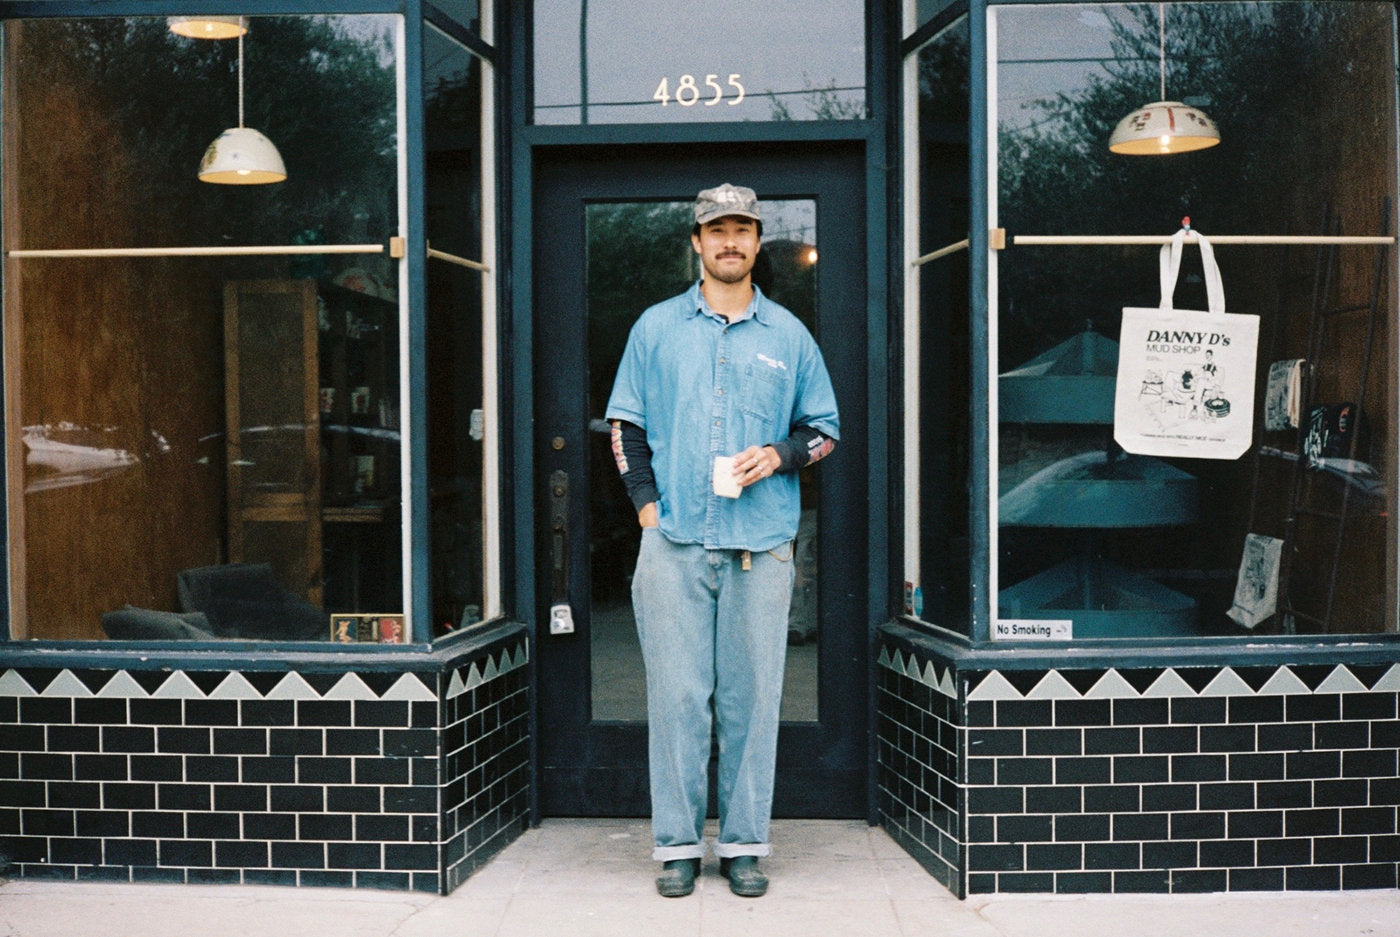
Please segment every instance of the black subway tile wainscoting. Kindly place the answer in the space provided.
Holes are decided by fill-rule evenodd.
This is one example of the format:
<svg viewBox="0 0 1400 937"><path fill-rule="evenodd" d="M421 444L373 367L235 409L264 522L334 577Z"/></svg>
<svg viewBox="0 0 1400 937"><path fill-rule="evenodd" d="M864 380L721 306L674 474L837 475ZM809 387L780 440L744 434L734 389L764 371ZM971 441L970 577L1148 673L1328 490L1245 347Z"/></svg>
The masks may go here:
<svg viewBox="0 0 1400 937"><path fill-rule="evenodd" d="M413 661L420 669L386 669L383 658L367 666L322 655L313 663L289 661L205 670L190 662L151 669L91 666L66 658L63 666L35 666L33 654L0 659L0 862L8 875L47 878L364 887L446 893L527 828L529 811L529 646L523 627L502 627Z"/></svg>
<svg viewBox="0 0 1400 937"><path fill-rule="evenodd" d="M936 642L895 624L880 631L877 649L877 808L879 820L892 836L955 894L1122 892L1164 893L1395 888L1400 860L1400 830L1397 826L1400 665L1389 663L1176 664L1164 666L989 667L937 651Z"/></svg>

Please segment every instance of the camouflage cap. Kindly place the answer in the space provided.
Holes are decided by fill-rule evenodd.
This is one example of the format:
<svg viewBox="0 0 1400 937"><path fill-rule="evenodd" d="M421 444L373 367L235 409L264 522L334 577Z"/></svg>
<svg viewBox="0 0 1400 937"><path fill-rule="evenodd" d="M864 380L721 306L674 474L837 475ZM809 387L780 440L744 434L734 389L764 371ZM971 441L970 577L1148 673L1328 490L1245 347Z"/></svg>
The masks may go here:
<svg viewBox="0 0 1400 937"><path fill-rule="evenodd" d="M734 216L746 217L757 221L761 221L756 193L751 188L734 186L726 183L719 186L701 191L698 195L695 205L695 224L702 224L721 217Z"/></svg>

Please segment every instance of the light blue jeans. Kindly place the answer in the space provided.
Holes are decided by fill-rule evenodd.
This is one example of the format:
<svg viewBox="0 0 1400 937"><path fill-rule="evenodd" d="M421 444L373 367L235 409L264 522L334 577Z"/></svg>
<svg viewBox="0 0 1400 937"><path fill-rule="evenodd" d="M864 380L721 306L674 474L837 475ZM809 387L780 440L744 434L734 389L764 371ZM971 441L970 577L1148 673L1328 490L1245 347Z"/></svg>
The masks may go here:
<svg viewBox="0 0 1400 937"><path fill-rule="evenodd" d="M718 793L720 828L715 850L721 858L769 855L769 832L786 644L786 630L794 576L791 545L751 555L751 568L743 570L743 552L672 543L654 528L645 528L631 591L646 672L649 726L649 763L655 860L703 857L712 722L719 744Z"/></svg>

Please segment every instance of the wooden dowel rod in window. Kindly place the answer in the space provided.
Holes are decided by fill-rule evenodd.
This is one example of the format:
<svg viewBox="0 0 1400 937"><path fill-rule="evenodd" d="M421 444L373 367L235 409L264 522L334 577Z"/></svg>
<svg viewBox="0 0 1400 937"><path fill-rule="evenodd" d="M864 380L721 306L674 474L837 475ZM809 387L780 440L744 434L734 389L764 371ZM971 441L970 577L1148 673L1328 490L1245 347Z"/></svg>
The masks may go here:
<svg viewBox="0 0 1400 937"><path fill-rule="evenodd" d="M1216 245L1230 244L1243 245L1356 245L1368 246L1396 244L1396 238L1381 236L1295 236L1231 235L1208 235L1209 242ZM1013 244L1028 246L1101 245L1163 245L1171 242L1171 236L1145 236L1015 235L1012 240ZM1187 243L1196 243L1197 237L1194 233L1185 238Z"/></svg>
<svg viewBox="0 0 1400 937"><path fill-rule="evenodd" d="M192 247L57 249L13 250L6 253L11 258L82 258L129 257L220 256L301 255L346 254L382 254L386 248L381 244L348 244L344 245L297 245Z"/></svg>
<svg viewBox="0 0 1400 937"><path fill-rule="evenodd" d="M429 247L426 252L428 257L483 272L491 272L487 265L458 256L433 249Z"/></svg>
<svg viewBox="0 0 1400 937"><path fill-rule="evenodd" d="M970 243L969 239L965 239L955 243L921 256L911 262L913 266L919 266L940 258L960 251L969 249Z"/></svg>

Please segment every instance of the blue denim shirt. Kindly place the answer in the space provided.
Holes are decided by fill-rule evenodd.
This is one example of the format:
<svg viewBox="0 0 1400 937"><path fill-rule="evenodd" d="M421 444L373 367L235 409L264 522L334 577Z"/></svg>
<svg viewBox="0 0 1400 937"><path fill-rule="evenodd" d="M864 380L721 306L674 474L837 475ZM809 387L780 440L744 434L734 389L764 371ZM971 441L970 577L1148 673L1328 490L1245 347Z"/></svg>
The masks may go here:
<svg viewBox="0 0 1400 937"><path fill-rule="evenodd" d="M625 420L646 429L659 496L659 531L673 542L701 544L710 549L770 550L796 537L800 514L798 473L785 471L745 487L737 500L715 495L712 486L713 458L785 439L793 427L805 424L836 440L840 435L835 395L820 351L810 333L790 311L766 299L755 286L753 300L743 316L730 323L708 308L697 282L688 292L647 309L633 326L606 410L607 420Z"/></svg>

